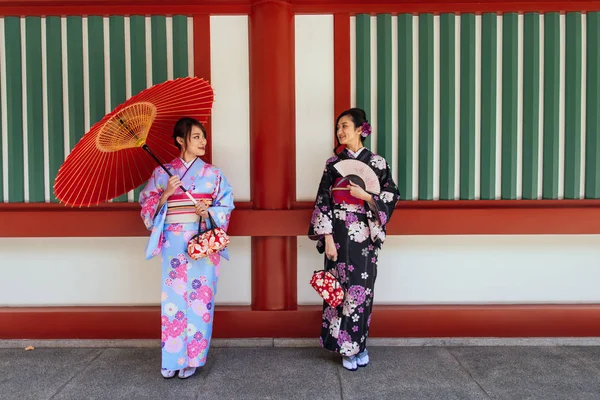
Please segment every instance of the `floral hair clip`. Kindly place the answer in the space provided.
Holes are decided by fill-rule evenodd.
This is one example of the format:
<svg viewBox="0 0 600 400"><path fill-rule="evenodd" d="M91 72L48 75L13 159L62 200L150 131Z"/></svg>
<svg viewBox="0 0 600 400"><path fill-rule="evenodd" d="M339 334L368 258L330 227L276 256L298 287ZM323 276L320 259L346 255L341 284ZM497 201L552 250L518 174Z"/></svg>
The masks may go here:
<svg viewBox="0 0 600 400"><path fill-rule="evenodd" d="M362 129L361 136L366 138L367 137L372 133L372 129L370 124L366 121L361 125Z"/></svg>

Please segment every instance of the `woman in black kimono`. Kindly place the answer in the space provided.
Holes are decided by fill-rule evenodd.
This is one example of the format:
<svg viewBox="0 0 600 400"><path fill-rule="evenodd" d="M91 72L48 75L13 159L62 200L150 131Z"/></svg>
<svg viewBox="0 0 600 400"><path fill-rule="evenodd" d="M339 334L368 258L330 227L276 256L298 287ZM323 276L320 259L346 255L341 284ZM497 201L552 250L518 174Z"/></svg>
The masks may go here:
<svg viewBox="0 0 600 400"><path fill-rule="evenodd" d="M334 151L335 156L327 160L319 187L309 230L309 237L317 242L318 253L325 253L325 269L333 273L342 284L346 293L343 304L334 309L324 302L322 322L321 343L324 348L341 353L344 367L350 370L356 370L358 366L366 366L369 360L366 344L371 317L374 285L377 274L377 257L385 238L386 226L390 219L399 197L399 193L386 160L363 146L364 139L372 132L363 109L353 108L339 114L336 123L336 133L338 145ZM356 159L370 166L378 178L381 190L378 195L368 193L358 184L343 178L334 167L337 162L347 159ZM340 153L336 152L340 145L347 146Z"/></svg>

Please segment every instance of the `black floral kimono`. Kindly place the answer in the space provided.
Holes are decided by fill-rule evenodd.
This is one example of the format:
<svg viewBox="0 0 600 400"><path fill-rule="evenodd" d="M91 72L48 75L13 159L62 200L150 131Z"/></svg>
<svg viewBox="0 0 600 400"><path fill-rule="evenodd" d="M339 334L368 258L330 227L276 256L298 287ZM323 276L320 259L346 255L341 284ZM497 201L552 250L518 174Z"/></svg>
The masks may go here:
<svg viewBox="0 0 600 400"><path fill-rule="evenodd" d="M374 285L377 274L377 256L386 236L386 226L390 219L399 198L398 189L392 178L391 171L385 159L364 148L358 154L356 158L370 166L378 176L381 188L380 195L374 195L375 208L350 195L348 191L331 191L338 184L346 187L347 183L340 183L342 177L334 167L337 161L355 157L347 150L343 150L340 154L327 160L324 172L319 187L309 230L309 238L318 241L317 246L319 253L325 253L324 234L332 234L338 251L337 261L325 260L326 269L338 277L346 291L344 302L334 309L324 302L321 338L321 345L326 349L337 352L345 356L350 356L360 353L365 349L371 317Z"/></svg>

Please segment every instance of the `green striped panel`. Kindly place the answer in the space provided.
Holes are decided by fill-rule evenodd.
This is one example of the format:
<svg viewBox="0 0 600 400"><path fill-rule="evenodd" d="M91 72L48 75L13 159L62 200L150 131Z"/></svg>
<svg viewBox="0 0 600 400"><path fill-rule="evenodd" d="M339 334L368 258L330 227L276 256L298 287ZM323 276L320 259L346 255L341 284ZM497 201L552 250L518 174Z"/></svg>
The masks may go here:
<svg viewBox="0 0 600 400"><path fill-rule="evenodd" d="M173 68L174 78L184 77L188 77L188 55L187 16L173 16Z"/></svg>
<svg viewBox="0 0 600 400"><path fill-rule="evenodd" d="M371 67L370 63L371 57L371 37L370 16L365 14L356 15L356 103L358 108L362 108L366 113L368 119L371 115ZM365 146L370 147L371 136L364 141Z"/></svg>
<svg viewBox="0 0 600 400"><path fill-rule="evenodd" d="M474 14L463 14L460 18L461 22L460 55L460 80L461 84L460 95L460 198L466 200L475 198L475 105L476 100L475 93L475 59L476 55L475 46L475 31L476 19Z"/></svg>
<svg viewBox="0 0 600 400"><path fill-rule="evenodd" d="M69 128L69 147L71 151L85 133L84 120L83 70L83 54L82 19L81 17L69 16L67 19L67 65L68 77L67 81L68 89L68 104L69 108L68 112Z"/></svg>
<svg viewBox="0 0 600 400"><path fill-rule="evenodd" d="M517 199L517 176L518 134L517 136L518 124L517 115L518 109L518 15L515 13L508 13L503 15L502 64L502 146L501 189L501 199Z"/></svg>
<svg viewBox="0 0 600 400"><path fill-rule="evenodd" d="M600 12L589 12L587 16L587 89L586 94L587 98L586 127L586 146L585 163L586 167L585 176L585 198L600 199L600 113L597 111L600 110Z"/></svg>
<svg viewBox="0 0 600 400"><path fill-rule="evenodd" d="M111 109L115 108L126 100L126 79L125 56L125 40L124 17L120 16L111 16L109 21L110 43L110 79ZM127 194L124 194L114 199L115 202L124 202L128 201Z"/></svg>
<svg viewBox="0 0 600 400"><path fill-rule="evenodd" d="M580 199L581 150L581 132L582 126L581 122L582 100L582 17L581 13L567 13L566 18L565 64L565 143L564 192L564 199Z"/></svg>
<svg viewBox="0 0 600 400"><path fill-rule="evenodd" d="M432 14L421 14L419 17L419 41L418 45L419 55L419 162L419 199L425 200L433 198L433 169L434 129L433 125L434 113L434 54L433 47L434 37L433 24L434 18Z"/></svg>
<svg viewBox="0 0 600 400"><path fill-rule="evenodd" d="M378 131L377 142L377 153L388 160L392 160L392 18L391 14L383 14L377 16L377 127Z"/></svg>
<svg viewBox="0 0 600 400"><path fill-rule="evenodd" d="M5 48L6 60L3 60L6 64L7 117L8 137L8 166L9 164L8 177L9 191L8 195L9 202L24 202L24 171L23 142L22 72L21 51L21 41L25 39L21 37L20 24L20 19L17 17L5 17Z"/></svg>
<svg viewBox="0 0 600 400"><path fill-rule="evenodd" d="M413 68L413 16L410 14L400 14L398 17L398 34L397 38L398 48L398 156L398 183L400 194L402 200L410 200L413 196L412 190L413 182L413 80L414 73Z"/></svg>
<svg viewBox="0 0 600 400"><path fill-rule="evenodd" d="M480 170L480 199L495 199L496 167L496 110L497 54L497 14L486 13L482 17L481 42L481 131L480 153L481 155Z"/></svg>
<svg viewBox="0 0 600 400"><path fill-rule="evenodd" d="M522 199L538 199L538 172L540 93L540 15L536 13L529 13L524 15L523 52L523 127L522 166Z"/></svg>
<svg viewBox="0 0 600 400"><path fill-rule="evenodd" d="M166 30L166 17L162 16L151 16L151 23L152 53L152 80L153 84L161 83L167 80L167 63Z"/></svg>
<svg viewBox="0 0 600 400"><path fill-rule="evenodd" d="M439 197L442 200L453 200L455 197L455 163L456 153L455 138L456 134L455 127L455 93L456 89L455 46L456 37L455 32L455 16L452 14L442 14L440 17L440 147L440 177L439 184L440 188Z"/></svg>
<svg viewBox="0 0 600 400"><path fill-rule="evenodd" d="M175 76L188 76L188 20L186 16L173 16L173 59L167 60L166 45L166 16L152 17L153 27L147 27L143 16L131 16L129 37L132 54L126 55L125 16L109 16L109 53L104 53L105 41L104 17L86 16L86 32L83 32L84 20L81 16L64 17L4 17L5 56L2 62L8 78L4 90L8 100L6 104L7 148L0 148L8 153L9 170L5 172L8 182L4 181L0 165L0 198L6 197L9 202L22 202L26 200L25 193L27 188L29 202L44 202L46 185L52 187L57 173L65 158L65 153L73 149L86 131L87 124L92 125L106 115L106 94L110 93L109 106L113 108L126 101L127 85L131 86L134 95L146 88L147 82L145 38L147 28L153 39L152 56L152 81L158 83L167 80L167 64L173 63ZM47 159L44 152L44 109L48 112L47 142L49 146ZM127 82L125 59L131 58L132 81ZM105 57L110 57L109 70L105 70ZM45 182L45 167L49 172L49 181ZM49 201L57 202L52 190ZM66 40L63 41L62 28L66 28ZM127 201L125 194L116 201ZM47 79L44 85L42 78L45 73ZM7 183L8 193L3 191ZM20 34L23 26L25 35ZM104 78L110 76L110 83ZM27 155L27 165L23 165ZM86 41L84 54L84 36Z"/></svg>
<svg viewBox="0 0 600 400"><path fill-rule="evenodd" d="M49 172L51 188L59 168L65 158L64 149L63 91L63 79L62 72L63 68L62 57L61 26L61 17L46 17L46 26L47 90L47 98L43 100L46 101L48 112ZM53 191L51 191L51 201L57 201Z"/></svg>
<svg viewBox="0 0 600 400"><path fill-rule="evenodd" d="M26 116L27 124L27 132L23 133L27 135L28 168L29 188L29 202L45 202L44 165L44 154L42 85L42 66L41 19L37 17L28 17L24 20L26 24L25 39L27 44L25 53L26 59L26 85L27 89L26 96L27 112Z"/></svg>
<svg viewBox="0 0 600 400"><path fill-rule="evenodd" d="M558 177L559 137L559 101L560 87L559 83L560 63L560 51L559 47L560 35L560 15L557 13L546 13L544 18L544 108L543 129L544 133L543 148L543 199L554 199L558 198Z"/></svg>
<svg viewBox="0 0 600 400"><path fill-rule="evenodd" d="M141 16L130 16L130 41L131 55L130 59L131 65L131 85L132 95L135 95L145 89L147 80L146 59L145 34L145 17ZM134 190L134 199L137 200L141 191L145 185L144 183ZM136 173L134 170L132 173Z"/></svg>

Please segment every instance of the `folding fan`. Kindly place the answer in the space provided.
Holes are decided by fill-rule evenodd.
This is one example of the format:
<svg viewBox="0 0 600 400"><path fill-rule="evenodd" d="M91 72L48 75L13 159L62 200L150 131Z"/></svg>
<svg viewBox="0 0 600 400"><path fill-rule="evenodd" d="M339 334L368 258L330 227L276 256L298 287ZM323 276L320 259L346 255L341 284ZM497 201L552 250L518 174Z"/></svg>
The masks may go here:
<svg viewBox="0 0 600 400"><path fill-rule="evenodd" d="M346 159L335 164L334 167L342 176L362 187L367 192L378 195L381 189L377 175L369 165L358 160L352 159Z"/></svg>

